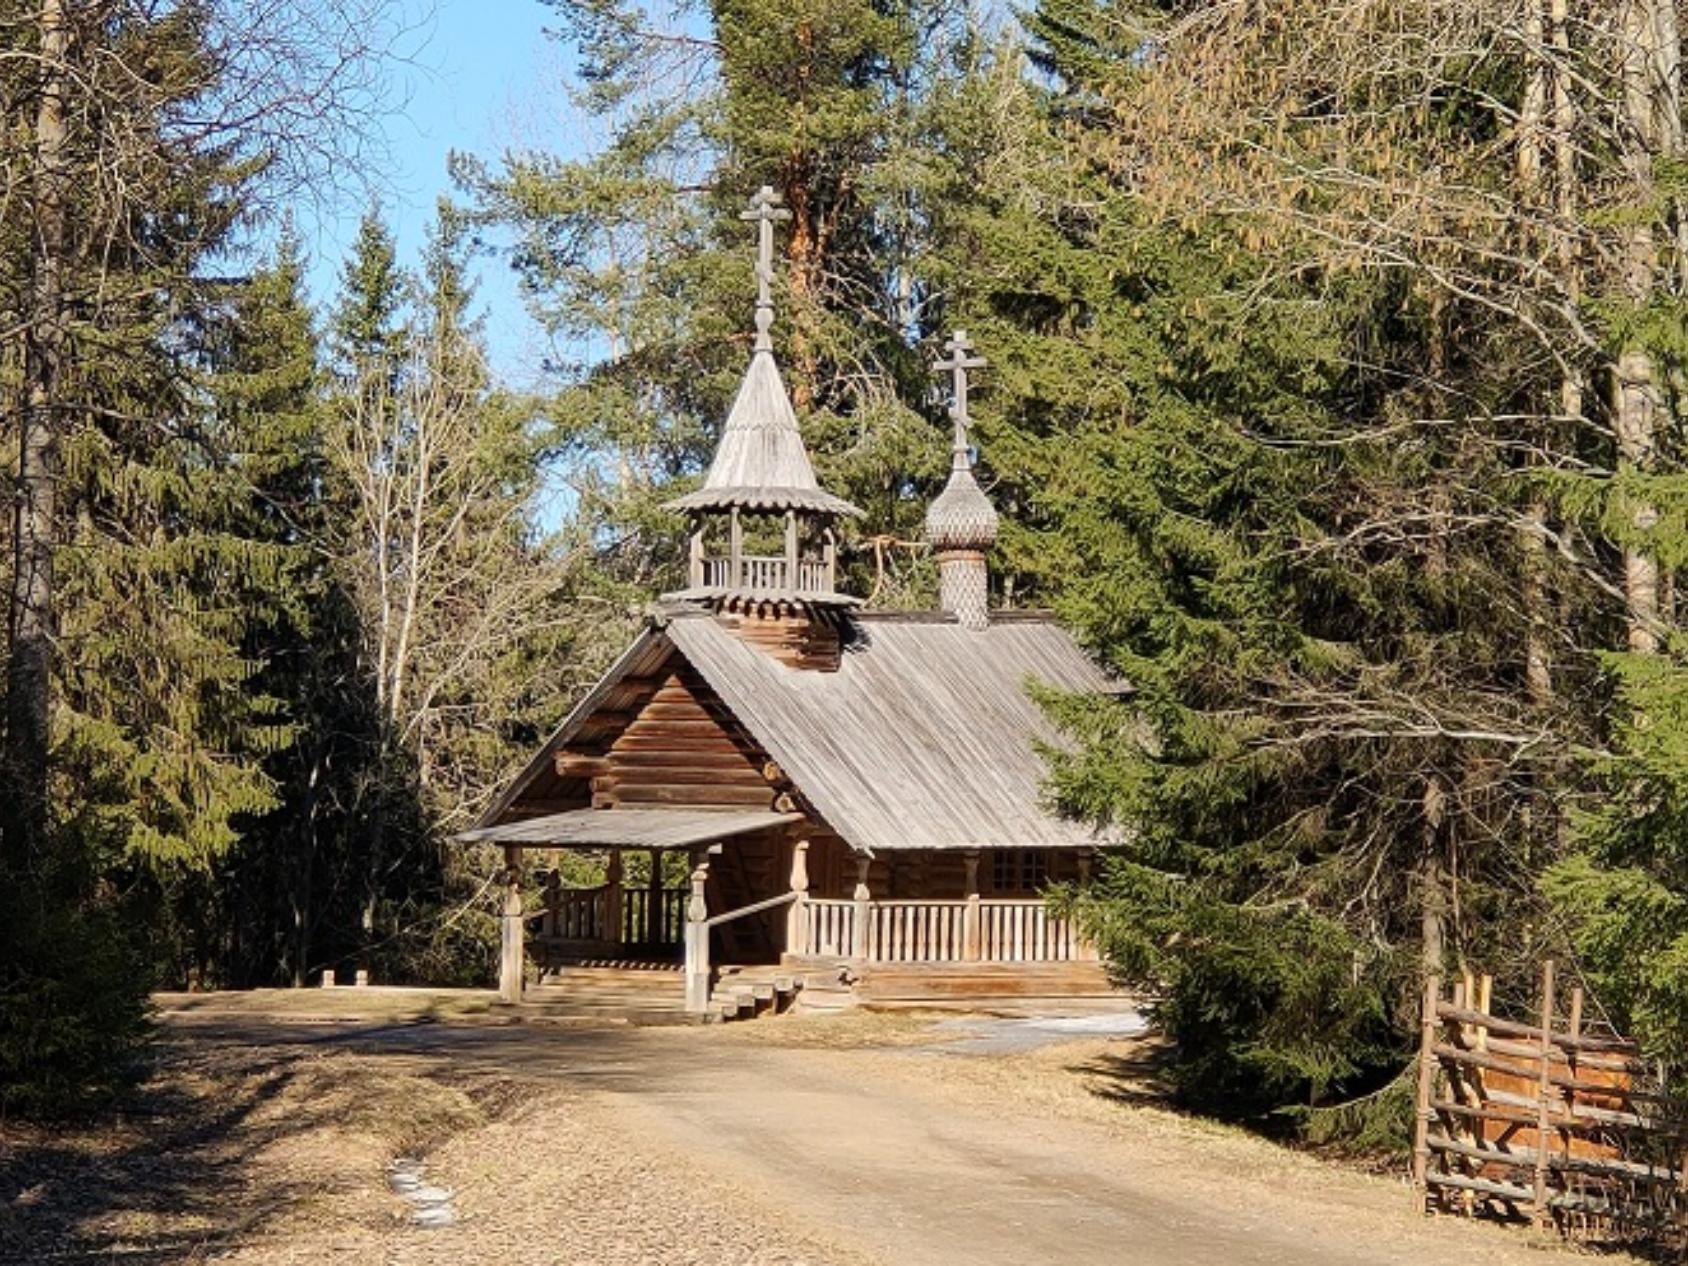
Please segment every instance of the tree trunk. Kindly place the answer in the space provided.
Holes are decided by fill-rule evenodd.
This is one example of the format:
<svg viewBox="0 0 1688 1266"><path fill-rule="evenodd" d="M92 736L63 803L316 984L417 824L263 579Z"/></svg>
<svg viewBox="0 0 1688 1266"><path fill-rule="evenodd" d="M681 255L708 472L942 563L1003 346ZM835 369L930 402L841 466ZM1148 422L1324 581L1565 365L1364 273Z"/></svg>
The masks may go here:
<svg viewBox="0 0 1688 1266"><path fill-rule="evenodd" d="M7 668L6 728L3 765L12 804L6 828L7 852L18 861L40 856L48 824L50 712L55 643L53 558L59 461L57 412L62 385L67 309L64 293L64 270L68 236L69 137L66 119L70 33L63 0L43 0L39 11L41 84L36 113L31 199L34 253L25 340L24 373L13 525L14 563L9 602L10 653Z"/></svg>
<svg viewBox="0 0 1688 1266"><path fill-rule="evenodd" d="M1680 113L1680 50L1674 0L1625 0L1619 15L1624 118L1627 125L1627 163L1642 207L1656 198L1655 162L1680 153L1682 132ZM1612 409L1620 465L1643 472L1651 467L1656 453L1661 394L1654 357L1647 347L1635 343L1620 352L1613 376ZM1624 550L1624 584L1630 650L1649 654L1659 649L1661 624L1659 567L1651 552L1632 542ZM1630 229L1625 247L1624 284L1628 299L1639 308L1653 295L1659 263L1654 225L1643 218ZM1644 533L1659 519L1656 508L1643 502L1632 510L1632 526Z"/></svg>

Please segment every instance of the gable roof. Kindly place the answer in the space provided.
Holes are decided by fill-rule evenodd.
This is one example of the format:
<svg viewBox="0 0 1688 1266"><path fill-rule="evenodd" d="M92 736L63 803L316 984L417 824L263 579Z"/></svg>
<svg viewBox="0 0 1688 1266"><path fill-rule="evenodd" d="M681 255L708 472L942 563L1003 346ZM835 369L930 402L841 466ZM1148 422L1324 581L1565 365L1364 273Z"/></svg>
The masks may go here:
<svg viewBox="0 0 1688 1266"><path fill-rule="evenodd" d="M1050 618L998 618L984 630L968 630L946 616L857 616L849 621L849 640L836 673L792 668L749 645L705 612L684 609L652 623L481 820L482 828L496 823L520 803L524 789L552 770L552 754L571 740L623 679L677 653L693 667L831 829L855 848L878 851L984 847L1088 847L1104 843L1088 825L1059 818L1046 809L1043 785L1048 770L1034 743L1062 741L1026 688L1033 681L1066 691L1108 693L1119 689Z"/></svg>

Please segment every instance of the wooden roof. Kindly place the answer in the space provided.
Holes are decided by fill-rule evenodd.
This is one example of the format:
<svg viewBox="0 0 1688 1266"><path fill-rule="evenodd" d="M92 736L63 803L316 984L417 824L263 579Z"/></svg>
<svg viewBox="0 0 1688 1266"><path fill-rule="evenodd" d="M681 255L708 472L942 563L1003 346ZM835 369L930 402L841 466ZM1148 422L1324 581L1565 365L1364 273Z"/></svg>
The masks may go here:
<svg viewBox="0 0 1688 1266"><path fill-rule="evenodd" d="M749 645L713 619L684 616L670 620L667 635L835 831L852 845L876 852L913 848L1093 846L1099 842L1091 828L1048 812L1043 787L1048 770L1034 743L1060 739L1026 689L1033 680L1067 691L1100 693L1118 689L1051 619L999 619L983 630L964 629L948 617L877 618L857 617L838 672L808 672L787 667Z"/></svg>
<svg viewBox="0 0 1688 1266"><path fill-rule="evenodd" d="M1087 847L1103 843L1088 826L1049 813L1043 789L1047 768L1035 745L1062 741L1026 689L1034 681L1067 691L1109 693L1122 688L1099 669L1051 618L1000 616L984 630L964 629L946 615L859 615L848 618L849 640L836 673L791 668L748 644L707 613L684 608L655 619L482 818L481 828L535 812L533 806L556 792L554 753L590 730L607 708L615 708L636 674L649 674L676 654L690 664L828 826L852 846L869 851L987 847Z"/></svg>
<svg viewBox="0 0 1688 1266"><path fill-rule="evenodd" d="M716 841L801 820L802 814L767 811L744 811L643 809L579 810L506 822L464 832L459 838L466 841L585 847L673 848Z"/></svg>
<svg viewBox="0 0 1688 1266"><path fill-rule="evenodd" d="M738 508L766 512L794 509L829 515L861 515L861 511L852 504L823 490L817 481L798 423L771 350L755 351L723 430L703 487L668 503L668 508L689 511Z"/></svg>

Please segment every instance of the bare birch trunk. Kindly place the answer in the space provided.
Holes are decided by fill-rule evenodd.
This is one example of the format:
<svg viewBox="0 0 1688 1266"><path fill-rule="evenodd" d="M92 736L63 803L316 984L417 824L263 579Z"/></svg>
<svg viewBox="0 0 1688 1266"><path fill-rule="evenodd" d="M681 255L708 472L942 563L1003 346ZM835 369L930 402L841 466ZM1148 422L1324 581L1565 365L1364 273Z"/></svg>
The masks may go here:
<svg viewBox="0 0 1688 1266"><path fill-rule="evenodd" d="M4 764L13 809L5 828L9 852L22 861L38 856L44 845L49 816L50 705L54 666L55 600L53 562L59 458L58 437L67 312L64 291L64 257L68 243L69 131L66 119L70 33L63 0L43 0L39 10L41 86L36 110L32 183L34 253L27 326L13 526L14 565L9 602L10 653L7 668L7 698Z"/></svg>

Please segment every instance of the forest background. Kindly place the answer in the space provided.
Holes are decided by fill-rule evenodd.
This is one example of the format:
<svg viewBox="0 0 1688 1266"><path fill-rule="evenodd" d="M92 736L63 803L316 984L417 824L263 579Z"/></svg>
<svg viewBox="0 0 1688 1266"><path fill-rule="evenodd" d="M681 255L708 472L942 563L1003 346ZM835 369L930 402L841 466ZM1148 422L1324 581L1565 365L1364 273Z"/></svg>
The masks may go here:
<svg viewBox="0 0 1688 1266"><path fill-rule="evenodd" d="M302 984L323 970L369 968L378 981L483 982L491 971L493 861L451 840L622 644L649 598L679 578L681 527L659 504L698 477L746 356L753 280L740 207L764 183L793 211L782 245L777 344L822 481L869 512L845 553L855 589L881 605L927 605L934 585L916 526L945 469L946 435L927 367L946 330L964 326L990 361L976 410L983 473L1005 523L992 578L999 604L1048 606L1136 690L1129 705L1049 699L1076 745L1051 757L1051 798L1068 812L1127 827L1133 842L1075 902L1121 977L1156 989L1180 1093L1193 1105L1257 1119L1291 1108L1328 1131L1404 1085L1423 974L1475 966L1519 1001L1548 955L1587 985L1594 1010L1677 1068L1688 1045L1688 677L1676 574L1688 563L1683 431L1688 225L1678 13L1671 0L1040 1L1008 17L953 0L692 0L661 11L618 0L551 0L574 75L564 102L604 138L587 156L459 154L424 257L408 266L377 212L367 216L329 304L314 308L288 210L361 162L383 60L381 0L0 0L0 414L9 502L0 574L7 598L0 883L0 1098L8 1110L50 1110L120 1085L143 1046L148 987ZM510 267L554 354L538 388L495 378L469 277L484 254Z"/></svg>

